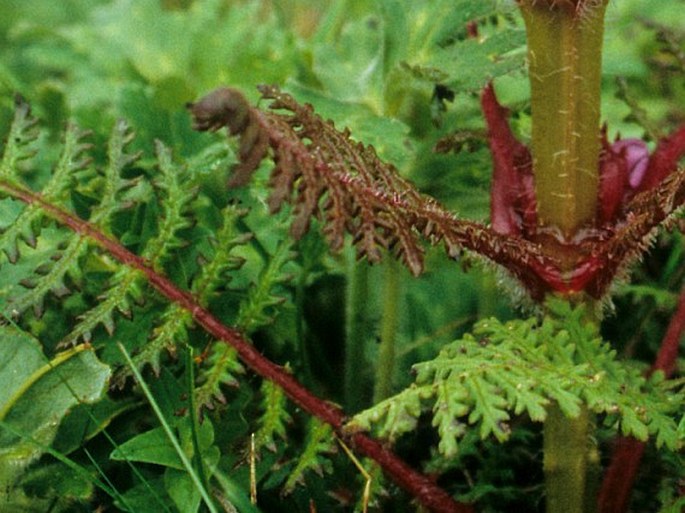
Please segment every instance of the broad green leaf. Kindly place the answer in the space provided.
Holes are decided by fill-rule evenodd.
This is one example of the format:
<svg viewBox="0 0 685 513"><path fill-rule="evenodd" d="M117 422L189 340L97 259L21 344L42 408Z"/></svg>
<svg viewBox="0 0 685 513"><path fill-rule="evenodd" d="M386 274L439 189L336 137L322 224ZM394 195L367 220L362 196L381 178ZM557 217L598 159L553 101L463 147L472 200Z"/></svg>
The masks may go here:
<svg viewBox="0 0 685 513"><path fill-rule="evenodd" d="M0 431L0 482L10 484L23 469L42 454L43 448L51 443L63 418L71 408L81 403L92 403L101 398L105 391L111 373L110 369L99 361L89 346L81 345L58 354L50 362L46 359L37 340L19 329L11 326L0 326L1 341L0 346L0 389L3 393L0 397L0 420L2 424Z"/></svg>
<svg viewBox="0 0 685 513"><path fill-rule="evenodd" d="M201 501L201 495L197 488L186 471L169 468L164 472L164 483L167 491L179 510L185 513L192 513L197 512Z"/></svg>
<svg viewBox="0 0 685 513"><path fill-rule="evenodd" d="M183 466L181 461L173 446L169 442L163 428L159 427L143 433L133 438L122 444L111 453L110 458L116 460L121 460L136 461L161 465L177 469L182 470Z"/></svg>
<svg viewBox="0 0 685 513"><path fill-rule="evenodd" d="M33 467L26 472L25 476L22 476L21 483L29 496L42 497L46 495L46 491L49 490L56 493L60 498L66 502L78 499L86 500L92 495L94 488L92 482L86 480L82 474L60 462L56 463Z"/></svg>
<svg viewBox="0 0 685 513"><path fill-rule="evenodd" d="M93 405L77 405L61 425L53 444L54 449L64 454L68 454L77 449L87 440L91 439L106 429L114 419L136 408L140 404L132 400L115 401L107 397Z"/></svg>
<svg viewBox="0 0 685 513"><path fill-rule="evenodd" d="M185 470L180 458L163 429L159 427L138 435L122 444L111 453L110 457L115 460L122 460L135 461L160 465L174 469ZM218 459L219 451L213 444L214 438L214 431L210 421L206 419L201 425L198 434L203 461L207 464L214 462ZM184 422L179 429L179 438L185 453L192 457L193 451L190 429Z"/></svg>

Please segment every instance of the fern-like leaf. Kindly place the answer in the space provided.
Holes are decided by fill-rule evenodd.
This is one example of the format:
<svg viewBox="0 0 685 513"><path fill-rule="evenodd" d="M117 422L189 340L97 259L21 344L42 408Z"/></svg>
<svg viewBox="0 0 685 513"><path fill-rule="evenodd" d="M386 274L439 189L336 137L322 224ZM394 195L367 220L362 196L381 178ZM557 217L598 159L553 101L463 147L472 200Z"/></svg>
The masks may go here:
<svg viewBox="0 0 685 513"><path fill-rule="evenodd" d="M276 442L276 438L285 439L287 424L292 420L287 411L287 398L280 387L275 386L272 382L266 380L262 382L260 393L262 396L262 404L263 412L259 421L260 427L255 436L255 443L257 448L266 447L267 449L275 452L277 448Z"/></svg>
<svg viewBox="0 0 685 513"><path fill-rule="evenodd" d="M444 243L450 257L457 258L463 248L472 250L502 265L525 283L532 290L545 290L541 280L531 269L534 263L537 268L554 267L554 261L542 254L536 245L524 240L503 236L478 223L461 220L438 204L436 200L418 192L412 184L401 177L393 166L382 162L373 148L352 140L348 130L338 131L331 121L325 121L315 114L311 105L300 105L290 96L271 86L261 86L262 97L271 101L270 112L263 112L250 106L240 93L232 89L219 89L189 107L195 119L195 128L202 130L216 130L225 125L231 134L240 134L240 152L239 183L243 183L247 172L254 172L258 163L267 155L265 141L273 152L274 167L269 182L273 190L268 202L270 209L275 212L286 202L294 204L294 217L291 232L297 239L307 230L312 216L324 220L324 231L334 251L342 246L345 233L351 234L359 255L374 263L381 259L383 249L394 249L413 274L418 275L423 269L423 255L422 238L434 244Z"/></svg>
<svg viewBox="0 0 685 513"><path fill-rule="evenodd" d="M65 136L61 156L49 181L43 189L42 194L45 199L56 204L63 204L68 199L73 183L73 176L75 172L81 170L88 164L89 159L83 155L89 145L82 143L86 134L73 124L69 124ZM3 229L0 238L0 247L5 253L10 262L16 262L19 255L18 243L20 239L30 246L35 248L37 236L40 232L45 215L37 205L27 205L9 225ZM28 157L14 147L22 146L30 141L34 135L30 133L26 135L27 141L22 139L23 134L19 133L17 139L7 145L5 150L8 154L7 165L18 165L17 159ZM24 130L32 128L29 123L23 116L18 116L14 124L23 125ZM24 109L20 107L18 111L20 114Z"/></svg>
<svg viewBox="0 0 685 513"><path fill-rule="evenodd" d="M239 386L237 376L244 374L245 370L238 358L236 351L228 345L220 343L213 343L209 349L205 360L205 364L198 373L198 385L195 390L197 405L201 407L213 408L216 401L223 403L227 402L222 389L225 386Z"/></svg>
<svg viewBox="0 0 685 513"><path fill-rule="evenodd" d="M82 184L80 192L85 195L94 198L97 202L91 211L90 222L97 225L106 233L110 233L110 224L114 213L131 206L124 196L126 191L135 185L135 180L124 178L124 171L139 160L140 152L129 153L128 148L135 135L125 120L119 120L113 127L108 140L107 155L107 163L102 172L86 185Z"/></svg>
<svg viewBox="0 0 685 513"><path fill-rule="evenodd" d="M526 414L534 421L544 421L547 407L554 401L568 417L578 416L582 402L595 413L604 415L606 423L619 429L622 433L642 440L654 435L658 443L675 450L679 444L675 419L677 408L663 384L645 378L639 370L617 361L615 352L600 338L595 324L583 322L583 307L572 309L565 303L549 302L552 315L540 322L535 319L513 321L503 324L494 319L481 321L475 327L473 333L445 347L435 360L414 365L417 380L410 388L357 415L348 425L347 430L368 429L379 423L381 436L396 438L401 432L413 429L412 420L394 421L398 411L410 414L416 420L427 404L431 404L433 423L440 435L439 449L446 458L453 457L458 449L458 441L470 424L478 429L482 438L492 435L501 441L509 437L508 422L512 414ZM417 410L419 397L424 408Z"/></svg>
<svg viewBox="0 0 685 513"><path fill-rule="evenodd" d="M30 108L29 104L20 97L17 97L15 101L15 113L3 150L2 160L0 162L0 176L4 180L16 183L17 174L22 168L21 163L26 160L31 158L36 152L36 141L39 135L39 132L36 120L31 114Z"/></svg>
<svg viewBox="0 0 685 513"><path fill-rule="evenodd" d="M288 477L283 487L283 493L291 493L298 484L304 484L306 473L312 471L320 475L331 468L330 460L325 456L336 451L335 441L331 427L327 424L321 422L316 419L312 419L309 424L306 445L303 451L299 457L295 467Z"/></svg>
<svg viewBox="0 0 685 513"><path fill-rule="evenodd" d="M171 256L173 251L187 244L178 233L188 228L194 223L191 211L191 204L197 194L193 188L185 187L183 183L184 170L173 162L170 149L158 141L155 145L159 172L156 176L155 185L160 193L159 203L162 210L155 236L146 242L141 255L155 270L162 271L166 262ZM176 305L170 305L160 317L161 322L153 329L150 339L138 349L132 360L136 368L140 369L149 364L155 374L159 374L161 366L160 360L161 354L165 350L175 355L177 345L186 342L188 338L187 328L191 323L191 316ZM120 384L129 371L122 368L116 379ZM116 155L115 158L126 160L124 155Z"/></svg>
<svg viewBox="0 0 685 513"><path fill-rule="evenodd" d="M196 194L196 190L190 189L182 183L183 170L173 163L170 150L157 140L156 151L159 173L155 181L156 186L164 196L159 202L162 208L161 216L156 237L145 245L143 257L153 262L157 269L161 270L164 262L168 259L170 251L183 246L187 243L179 236L179 232L189 227L194 223L190 213L190 205Z"/></svg>
<svg viewBox="0 0 685 513"><path fill-rule="evenodd" d="M86 239L79 237L72 237L66 247L57 254L53 254L49 262L41 264L32 277L22 280L23 290L9 298L8 303L15 317L22 313L28 308L32 307L36 316L41 316L43 309L43 302L46 295L51 292L58 297L63 297L70 292L65 283L67 276L71 276L78 280L79 274L78 266L80 257L87 251L88 243Z"/></svg>
<svg viewBox="0 0 685 513"><path fill-rule="evenodd" d="M247 214L246 210L230 203L222 211L221 215L222 223L217 233L210 237L210 241L213 251L211 257L204 254L201 258L200 273L192 282L191 289L200 304L206 305L231 279L231 274L241 268L244 262L243 258L235 254L235 250L248 242L252 238L252 234L240 231L237 224L240 219Z"/></svg>
<svg viewBox="0 0 685 513"><path fill-rule="evenodd" d="M192 282L191 289L200 304L207 305L214 297L219 289L225 288L231 277L231 273L241 268L244 262L243 258L234 254L234 250L251 240L252 234L240 232L237 226L238 220L245 215L246 211L234 205L229 205L222 210L222 224L215 236L210 239L213 250L211 257L203 256L199 274ZM197 404L206 407L212 407L215 400L226 402L221 386L236 386L238 382L236 376L243 373L244 369L238 360L235 350L225 344L213 343L203 365L198 372L198 381L199 385L196 389Z"/></svg>
<svg viewBox="0 0 685 513"><path fill-rule="evenodd" d="M251 285L244 300L240 304L235 326L248 334L272 321L272 315L270 311L273 307L282 303L284 299L274 294L274 288L289 278L283 271L283 266L292 259L291 241L285 241L279 245L255 283ZM216 398L223 402L225 398L221 390L222 385L236 386L237 382L235 375L243 372L234 350L224 344L213 344L210 350L206 365L201 369L198 375L201 384L197 391L199 405L212 406L212 398ZM206 269L221 271L241 266L243 262L226 251L219 250L220 260L214 259L214 266L208 265ZM217 284L211 284L208 275L203 274L200 278L198 289L207 298L212 294ZM232 239L235 244L243 244L248 237L240 236Z"/></svg>
<svg viewBox="0 0 685 513"><path fill-rule="evenodd" d="M284 266L293 258L294 254L291 249L292 241L286 240L280 244L261 273L256 283L249 289L247 297L240 305L238 316L235 325L247 333L252 333L256 329L271 322L272 316L269 310L273 307L282 303L284 299L274 294L274 288L291 278L283 270Z"/></svg>

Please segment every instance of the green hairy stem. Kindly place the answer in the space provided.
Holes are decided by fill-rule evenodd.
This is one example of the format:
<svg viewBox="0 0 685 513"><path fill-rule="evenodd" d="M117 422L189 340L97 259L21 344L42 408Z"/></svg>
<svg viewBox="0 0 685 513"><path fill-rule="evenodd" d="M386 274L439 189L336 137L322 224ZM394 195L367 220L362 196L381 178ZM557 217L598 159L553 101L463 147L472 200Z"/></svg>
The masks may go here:
<svg viewBox="0 0 685 513"><path fill-rule="evenodd" d="M365 399L364 388L365 382L363 378L367 364L364 357L364 349L367 338L367 331L366 327L367 305L366 299L369 293L368 281L369 267L352 260L347 276L348 280L346 291L345 359L344 382L344 394L345 404L348 411L356 412L363 408Z"/></svg>
<svg viewBox="0 0 685 513"><path fill-rule="evenodd" d="M604 15L608 0L586 1L552 1L521 0L519 4L526 25L532 108L532 149L539 227L561 232L563 238L570 239L582 228L593 225L596 213L599 182L601 61ZM586 407L576 418L567 418L556 404L548 408L544 429L544 464L547 513L581 513L594 511L595 499L588 486L590 480L588 474L593 465L595 451L589 441L591 421Z"/></svg>
<svg viewBox="0 0 685 513"><path fill-rule="evenodd" d="M598 177L601 61L604 13L608 0L585 2L542 2L534 0L526 0L519 3L526 24L532 105L532 140L531 145L539 222L542 226L559 229L565 237L570 237L581 228L594 220L597 201Z"/></svg>
<svg viewBox="0 0 685 513"><path fill-rule="evenodd" d="M399 264L395 260L389 259L385 264L383 296L383 306L379 353L377 362L376 379L374 393L374 403L377 403L391 395L393 390L392 385L396 362L396 341L399 319L399 302L401 281Z"/></svg>
<svg viewBox="0 0 685 513"><path fill-rule="evenodd" d="M546 513L581 513L591 511L586 509L586 502L594 502L586 499L588 461L590 452L588 445L590 424L588 410L584 408L576 418L568 418L561 411L557 405L548 408L544 429L544 468L546 483Z"/></svg>

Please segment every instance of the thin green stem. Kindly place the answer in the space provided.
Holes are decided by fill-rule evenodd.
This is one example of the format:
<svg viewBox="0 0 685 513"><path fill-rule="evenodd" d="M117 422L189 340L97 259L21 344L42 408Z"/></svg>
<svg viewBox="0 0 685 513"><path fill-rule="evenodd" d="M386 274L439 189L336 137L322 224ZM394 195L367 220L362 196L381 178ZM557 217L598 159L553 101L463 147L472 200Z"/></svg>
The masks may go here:
<svg viewBox="0 0 685 513"><path fill-rule="evenodd" d="M301 360L302 372L304 382L310 384L314 382L312 375L312 371L310 353L306 341L306 332L304 302L305 302L307 281L310 273L310 266L305 263L300 273L296 284L295 293L295 305L297 313L296 322L296 331L298 347Z"/></svg>
<svg viewBox="0 0 685 513"><path fill-rule="evenodd" d="M344 380L344 396L346 408L349 412L357 412L365 406L364 401L365 397L363 376L367 367L364 356L365 345L367 338L367 309L369 294L368 280L369 276L369 266L351 259L351 267L348 273L348 279L346 291L345 359Z"/></svg>
<svg viewBox="0 0 685 513"><path fill-rule="evenodd" d="M399 263L393 259L388 259L385 263L385 271L383 289L383 304L380 347L377 361L375 386L374 391L374 403L377 403L391 395L393 390L393 381L396 363L396 343L399 312L399 301L401 280Z"/></svg>
<svg viewBox="0 0 685 513"><path fill-rule="evenodd" d="M193 356L193 348L188 345L186 350L187 388L189 407L189 412L191 423L191 433L193 448L193 463L200 481L206 490L210 489L208 480L204 470L204 465L202 459L202 454L199 439L199 435L200 425L197 412L198 412L197 403L195 399L195 364Z"/></svg>
<svg viewBox="0 0 685 513"><path fill-rule="evenodd" d="M527 32L532 114L532 138L531 145L539 224L558 229L569 239L580 229L594 221L597 203L600 143L599 135L600 109L601 62L604 14L608 0L574 1L566 0L555 2L532 0L519 0Z"/></svg>

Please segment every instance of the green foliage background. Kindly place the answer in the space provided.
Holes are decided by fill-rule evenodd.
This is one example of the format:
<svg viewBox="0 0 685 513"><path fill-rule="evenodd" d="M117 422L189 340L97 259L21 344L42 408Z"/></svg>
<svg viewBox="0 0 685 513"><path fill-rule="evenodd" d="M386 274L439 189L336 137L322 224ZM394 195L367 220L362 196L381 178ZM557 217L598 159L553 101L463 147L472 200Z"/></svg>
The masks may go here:
<svg viewBox="0 0 685 513"><path fill-rule="evenodd" d="M501 101L512 109L514 130L525 140L530 128L523 27L511 2L303 0L65 0L61 2L1 0L0 9L0 125L5 135L14 116L16 92L28 100L41 124L40 136L25 126L26 143L37 152L29 165L18 166L22 181L46 191L55 170L65 170L72 188L54 191L53 199L90 219L191 291L226 323L239 325L267 357L285 364L310 388L354 411L371 406L378 368L388 364L378 356L387 281L383 266L365 271L364 304L351 306L344 286L361 277L351 251L331 256L316 229L296 244L287 238L288 213L267 214L266 168L245 190L228 191L224 182L236 148L223 137L192 132L184 104L220 85L232 85L257 102L256 84L274 82L375 149L420 187L466 218L487 219L490 165L476 93L493 76ZM138 275L41 218L28 218L14 200L1 200L0 305L6 318L19 325L2 330L10 351L18 329L46 362L57 357L59 342L91 342L100 362L89 363L101 377L103 363L113 370L113 392L91 391L94 406L64 407L60 431L31 436L43 446L26 457L27 473L3 478L16 489L1 498L29 511L89 511L101 503L126 511L196 511L206 506L137 386L117 342L130 352L182 447L220 484L220 495L241 511L258 511L248 502L250 433L254 433L258 452L259 511L308 511L310 498L321 512L357 508L364 481L324 428L289 406L278 388L248 376L230 349L216 343L198 369L189 362L210 343L185 314L152 295ZM611 3L607 23L603 109L611 133L654 139L685 120L684 3L624 0ZM492 272L466 256L458 263L430 249L426 274L417 280L395 267L401 285L393 307L398 315L390 386L398 393L412 382L411 365L434 358L446 343L466 337L476 320L494 316L504 321L517 315ZM414 416L408 433L396 440L398 449L412 464L440 472L447 488L459 497L479 500L483 511L540 509L539 470L539 425L517 414L510 436L497 436L498 420L482 433L459 426L459 458L452 458L457 445L432 451L455 434L438 439L428 420ZM674 231L659 238L654 252L636 269L636 281L617 288L616 313L604 323L602 333L623 358L634 358L637 370L652 359L676 301L684 270L682 237ZM684 475L681 459L674 452L650 450L634 511L655 511L673 502L674 483ZM373 499L387 511L412 511L400 493L374 473ZM358 365L344 364L346 319L360 314ZM442 155L432 151L441 138L466 137L467 148ZM441 101L434 96L436 82L455 91L454 101ZM46 286L39 280L61 263L74 263ZM481 41L466 38L466 22L478 19ZM352 371L362 396L350 394L344 376ZM609 421L598 433L603 443L615 433ZM186 412L207 404L202 423ZM92 161L59 161L88 153ZM525 409L535 419L535 397ZM49 260L57 246L62 260ZM2 440L3 447L18 447L13 440Z"/></svg>

